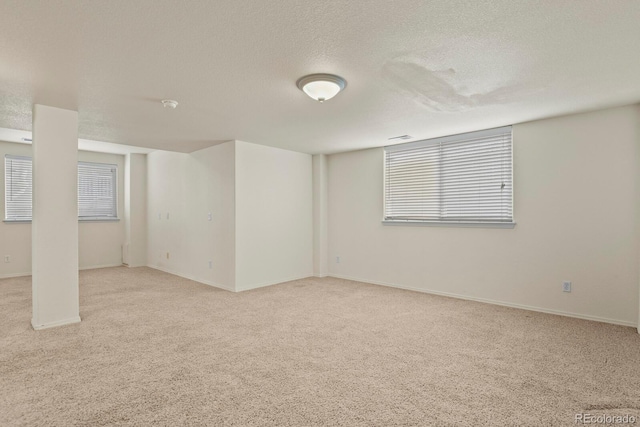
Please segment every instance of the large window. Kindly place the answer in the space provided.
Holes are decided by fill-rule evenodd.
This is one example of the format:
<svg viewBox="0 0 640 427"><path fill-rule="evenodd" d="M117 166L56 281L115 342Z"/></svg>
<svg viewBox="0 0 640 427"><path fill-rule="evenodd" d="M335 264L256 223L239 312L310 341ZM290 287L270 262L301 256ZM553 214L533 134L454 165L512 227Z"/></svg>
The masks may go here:
<svg viewBox="0 0 640 427"><path fill-rule="evenodd" d="M78 162L78 216L80 220L110 220L117 219L117 166L110 164ZM30 221L32 217L32 160L28 157L13 156L7 155L5 159L5 221Z"/></svg>
<svg viewBox="0 0 640 427"><path fill-rule="evenodd" d="M511 126L494 129L385 147L385 191L384 220L391 222L412 222L428 224L464 223L499 224L507 225L513 223L512 148Z"/></svg>
<svg viewBox="0 0 640 427"><path fill-rule="evenodd" d="M9 221L30 221L32 214L32 161L30 157L11 156L7 155L5 158L5 219Z"/></svg>
<svg viewBox="0 0 640 427"><path fill-rule="evenodd" d="M117 193L116 188L117 166L108 164L79 162L78 167L78 215L80 219L113 219L117 217Z"/></svg>

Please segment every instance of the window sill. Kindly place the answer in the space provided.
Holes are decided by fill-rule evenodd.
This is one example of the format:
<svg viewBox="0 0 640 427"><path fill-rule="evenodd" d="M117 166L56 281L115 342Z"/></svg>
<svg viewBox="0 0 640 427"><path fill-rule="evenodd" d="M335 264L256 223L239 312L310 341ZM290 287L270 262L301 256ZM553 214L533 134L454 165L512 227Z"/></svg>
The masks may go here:
<svg viewBox="0 0 640 427"><path fill-rule="evenodd" d="M398 220L383 220L382 225L401 226L419 226L442 227L473 228L490 228L513 229L517 223L513 222L490 222L472 221L468 222L456 221L432 221Z"/></svg>
<svg viewBox="0 0 640 427"><path fill-rule="evenodd" d="M80 219L79 217L78 222L117 222L121 220L118 218L84 218ZM6 219L2 221L5 223L11 224L15 223L17 224L24 223L30 223L33 221L29 220L6 220Z"/></svg>

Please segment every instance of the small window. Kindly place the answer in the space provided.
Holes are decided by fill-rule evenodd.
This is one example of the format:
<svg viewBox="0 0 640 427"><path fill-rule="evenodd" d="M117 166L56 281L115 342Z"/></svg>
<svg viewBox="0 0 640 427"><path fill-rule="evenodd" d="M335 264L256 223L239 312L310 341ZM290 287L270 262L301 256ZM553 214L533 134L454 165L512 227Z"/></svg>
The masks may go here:
<svg viewBox="0 0 640 427"><path fill-rule="evenodd" d="M494 129L385 147L385 191L384 220L394 222L449 223L513 223L512 146L511 126Z"/></svg>
<svg viewBox="0 0 640 427"><path fill-rule="evenodd" d="M78 162L78 215L80 220L95 219L113 219L117 218L117 186L116 182L117 172L117 166L115 165L96 163Z"/></svg>
<svg viewBox="0 0 640 427"><path fill-rule="evenodd" d="M117 219L117 165L97 163L78 162L78 216L80 220L108 220ZM5 221L31 221L32 217L32 159L28 157L5 155Z"/></svg>
<svg viewBox="0 0 640 427"><path fill-rule="evenodd" d="M32 214L32 158L19 156L5 155L5 220L10 221L30 221Z"/></svg>

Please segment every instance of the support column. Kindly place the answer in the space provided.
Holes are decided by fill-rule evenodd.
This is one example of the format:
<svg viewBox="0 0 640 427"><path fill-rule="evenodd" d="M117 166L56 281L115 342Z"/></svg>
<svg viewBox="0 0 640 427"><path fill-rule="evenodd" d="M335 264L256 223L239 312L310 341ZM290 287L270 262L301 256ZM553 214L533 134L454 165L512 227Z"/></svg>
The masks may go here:
<svg viewBox="0 0 640 427"><path fill-rule="evenodd" d="M318 277L324 277L328 275L328 196L327 192L328 186L328 174L327 159L324 154L313 155L312 161L313 187L313 257L314 275Z"/></svg>
<svg viewBox="0 0 640 427"><path fill-rule="evenodd" d="M147 193L146 188L146 154L127 154L125 160L125 234L124 263L131 267L147 266L147 201L146 197Z"/></svg>
<svg viewBox="0 0 640 427"><path fill-rule="evenodd" d="M32 183L33 199L32 222L32 295L33 310L32 325L35 330L79 322L78 228L77 182L78 140L78 112L35 104L33 111L33 178Z"/></svg>

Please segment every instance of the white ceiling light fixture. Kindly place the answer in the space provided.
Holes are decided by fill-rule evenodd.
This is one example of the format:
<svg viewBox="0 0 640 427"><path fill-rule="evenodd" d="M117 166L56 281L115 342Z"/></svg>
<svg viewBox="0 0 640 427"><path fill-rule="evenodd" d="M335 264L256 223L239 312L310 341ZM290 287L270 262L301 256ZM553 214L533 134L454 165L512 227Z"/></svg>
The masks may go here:
<svg viewBox="0 0 640 427"><path fill-rule="evenodd" d="M297 82L297 87L304 92L310 97L320 102L321 103L332 98L345 88L347 84L345 80L337 75L327 74L312 74L300 78Z"/></svg>
<svg viewBox="0 0 640 427"><path fill-rule="evenodd" d="M164 107L167 108L175 109L178 105L178 102L174 100L171 100L167 99L161 101Z"/></svg>

